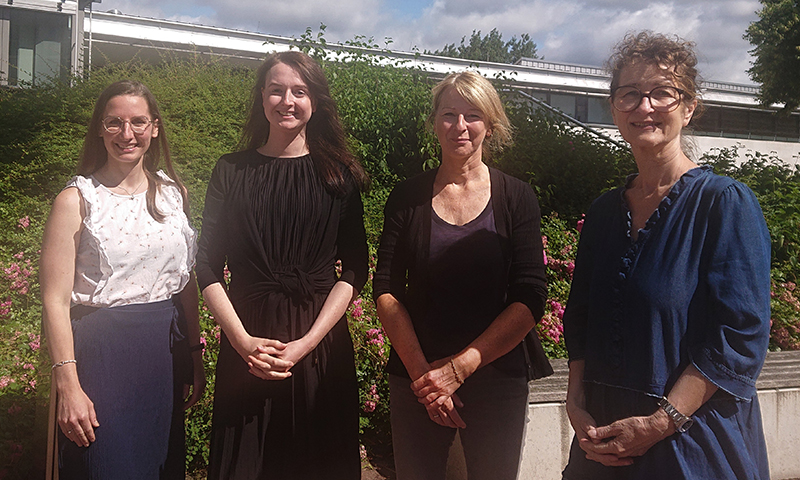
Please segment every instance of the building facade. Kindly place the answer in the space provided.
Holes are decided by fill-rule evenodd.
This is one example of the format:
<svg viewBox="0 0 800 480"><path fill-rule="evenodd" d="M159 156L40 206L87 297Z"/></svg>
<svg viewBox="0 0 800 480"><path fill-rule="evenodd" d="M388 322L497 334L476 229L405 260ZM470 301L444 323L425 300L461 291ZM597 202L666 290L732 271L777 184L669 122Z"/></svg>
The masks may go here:
<svg viewBox="0 0 800 480"><path fill-rule="evenodd" d="M170 58L189 56L216 57L237 65L256 67L269 52L289 50L295 39L285 37L217 27L125 15L118 12L93 12L90 0L6 0L7 4L0 4L0 85L23 86L84 73L110 62L126 61L135 58L145 62L158 62ZM515 65L480 62L415 53L375 51L385 57L403 61L436 76L471 68L491 78L499 77L513 79L512 87L561 112L575 122L614 137L617 133L612 122L607 100L609 79L605 71L597 67L567 64L533 59L523 59ZM719 82L705 82L703 94L706 110L705 114L693 122L699 152L730 147L767 153L774 152L781 159L794 163L800 162L800 112L776 116L777 108L764 108L756 102L757 86ZM328 43L327 48L335 55L346 55L355 49L370 54L370 50Z"/></svg>

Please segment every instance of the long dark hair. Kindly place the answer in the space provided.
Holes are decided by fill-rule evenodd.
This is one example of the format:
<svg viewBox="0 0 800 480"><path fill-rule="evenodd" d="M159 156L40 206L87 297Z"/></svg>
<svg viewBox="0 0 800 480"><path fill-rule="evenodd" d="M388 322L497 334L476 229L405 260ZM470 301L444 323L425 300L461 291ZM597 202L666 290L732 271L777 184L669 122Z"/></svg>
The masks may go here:
<svg viewBox="0 0 800 480"><path fill-rule="evenodd" d="M264 145L269 137L270 125L264 113L262 91L269 71L278 63L283 63L297 72L309 88L309 93L315 109L306 127L306 139L311 156L328 189L336 193L343 194L346 190L345 169L349 171L359 188L365 188L368 183L368 176L358 160L349 150L346 144L345 136L336 105L330 94L328 82L320 65L306 54L294 50L270 54L258 69L256 81L251 92L250 103L250 111L239 144L239 149L255 149Z"/></svg>
<svg viewBox="0 0 800 480"><path fill-rule="evenodd" d="M149 111L153 125L159 128L158 136L152 140L150 145L143 158L143 168L148 184L146 199L147 210L156 221L163 223L165 216L156 206L156 195L160 190L161 185L166 185L170 183L158 176L157 172L162 158L168 175L181 192L185 213L189 218L189 205L186 189L175 172L172 163L166 133L156 99L147 87L140 82L132 80L122 80L109 85L100 95L96 102L81 154L77 171L79 175L88 176L96 172L107 163L107 152L101 135L103 117L108 102L114 97L126 95L141 97L147 102Z"/></svg>

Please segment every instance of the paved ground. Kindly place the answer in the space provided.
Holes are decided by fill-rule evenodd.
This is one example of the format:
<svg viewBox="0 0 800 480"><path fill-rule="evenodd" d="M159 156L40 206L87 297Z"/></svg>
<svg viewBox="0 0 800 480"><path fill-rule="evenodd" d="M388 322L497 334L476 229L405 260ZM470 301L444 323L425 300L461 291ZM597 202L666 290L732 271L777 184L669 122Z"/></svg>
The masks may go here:
<svg viewBox="0 0 800 480"><path fill-rule="evenodd" d="M396 475L394 469L394 461L391 453L391 449L384 448L382 449L372 449L370 458L362 462L362 469L361 480L396 480Z"/></svg>

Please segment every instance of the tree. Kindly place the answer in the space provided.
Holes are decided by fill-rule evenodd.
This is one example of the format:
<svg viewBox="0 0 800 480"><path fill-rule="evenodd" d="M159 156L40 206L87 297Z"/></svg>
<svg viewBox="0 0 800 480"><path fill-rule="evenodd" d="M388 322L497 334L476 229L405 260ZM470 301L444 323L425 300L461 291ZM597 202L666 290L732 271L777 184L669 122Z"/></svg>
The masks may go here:
<svg viewBox="0 0 800 480"><path fill-rule="evenodd" d="M482 61L513 64L521 58L537 58L536 45L527 33L521 35L518 39L515 35L508 42L504 42L502 34L495 28L482 38L480 30L473 30L468 43L466 43L466 36L462 37L459 47L454 43L446 45L441 49L433 52L424 51L429 54Z"/></svg>
<svg viewBox="0 0 800 480"><path fill-rule="evenodd" d="M800 106L800 91L797 87L797 80L800 76L800 0L761 0L763 7L758 13L760 19L750 24L744 37L755 47L751 52L756 58L752 66L748 71L752 80L762 85L758 98L763 104L785 103L784 112L789 112Z"/></svg>

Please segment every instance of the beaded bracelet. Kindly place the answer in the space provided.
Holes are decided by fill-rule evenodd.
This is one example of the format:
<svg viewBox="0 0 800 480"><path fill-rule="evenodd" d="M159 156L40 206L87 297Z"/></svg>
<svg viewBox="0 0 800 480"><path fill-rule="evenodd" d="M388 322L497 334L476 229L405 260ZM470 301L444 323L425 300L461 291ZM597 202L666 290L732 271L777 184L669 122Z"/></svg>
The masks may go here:
<svg viewBox="0 0 800 480"><path fill-rule="evenodd" d="M456 367L454 363L454 359L452 356L450 359L450 365L453 371L454 376L458 384L460 385L464 383L462 379L460 377L456 369Z"/></svg>
<svg viewBox="0 0 800 480"><path fill-rule="evenodd" d="M64 365L72 363L77 364L77 362L74 358L69 360L64 360L56 363L52 365L51 370L54 370L55 368L64 366Z"/></svg>

